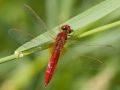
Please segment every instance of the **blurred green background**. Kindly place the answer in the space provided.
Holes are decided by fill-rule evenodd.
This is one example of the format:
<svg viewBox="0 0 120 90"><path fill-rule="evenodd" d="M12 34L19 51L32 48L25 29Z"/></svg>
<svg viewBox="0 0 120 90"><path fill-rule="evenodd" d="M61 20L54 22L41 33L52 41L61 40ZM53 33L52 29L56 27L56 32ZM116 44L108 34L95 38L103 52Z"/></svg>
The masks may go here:
<svg viewBox="0 0 120 90"><path fill-rule="evenodd" d="M66 46L65 53L60 57L56 72L47 88L44 85L44 76L48 60L49 60L50 54L48 49L33 54L7 63L0 64L0 90L120 90L120 71L119 67L120 59L119 52L120 54L120 41L119 43L120 37L120 27L115 27L108 31L102 32L98 34L89 36L77 41L74 44ZM24 4L26 4L33 8L46 24L50 29L68 20L78 14L90 8L105 0L18 0L20 1L14 0L0 0L0 58L4 57L13 53L15 49L16 49L26 41L30 39L28 34L26 35L22 33L28 32L35 36L39 35L46 31L40 24L35 21L25 9ZM93 29L98 26L102 26L103 25L120 19L120 11L116 10L109 15L99 21L99 22L95 23L85 30ZM15 28L18 30L22 30L23 32L19 31L16 33L12 32L11 34L10 30ZM20 33L21 37L17 35ZM101 62L97 61L100 60Z"/></svg>

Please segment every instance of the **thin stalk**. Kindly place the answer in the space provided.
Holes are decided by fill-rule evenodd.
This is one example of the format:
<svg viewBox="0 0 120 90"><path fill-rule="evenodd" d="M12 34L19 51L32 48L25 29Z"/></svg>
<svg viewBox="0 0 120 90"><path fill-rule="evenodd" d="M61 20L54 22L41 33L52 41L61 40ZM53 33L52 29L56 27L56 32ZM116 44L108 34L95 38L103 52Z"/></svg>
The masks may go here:
<svg viewBox="0 0 120 90"><path fill-rule="evenodd" d="M78 38L82 38L90 35L104 31L109 30L111 30L111 28L116 27L120 25L120 20L118 21L116 21L116 22L105 25L94 29L83 33L83 34L78 35Z"/></svg>
<svg viewBox="0 0 120 90"><path fill-rule="evenodd" d="M17 58L18 58L18 56L14 54L9 56L8 56L0 59L0 64L6 62L11 61Z"/></svg>

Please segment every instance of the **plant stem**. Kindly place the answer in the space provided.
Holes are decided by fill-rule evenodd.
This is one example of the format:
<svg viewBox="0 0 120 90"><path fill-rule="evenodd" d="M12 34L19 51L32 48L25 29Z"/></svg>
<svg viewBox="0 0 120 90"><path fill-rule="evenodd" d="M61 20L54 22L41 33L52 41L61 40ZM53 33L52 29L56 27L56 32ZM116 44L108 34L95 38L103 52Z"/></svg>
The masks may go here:
<svg viewBox="0 0 120 90"><path fill-rule="evenodd" d="M82 38L90 35L93 34L103 31L108 30L112 30L109 28L112 28L120 25L120 20L118 21L116 21L116 22L105 25L94 29L89 31L85 32L84 33L79 35L78 38Z"/></svg>
<svg viewBox="0 0 120 90"><path fill-rule="evenodd" d="M0 64L6 62L16 59L18 56L14 54L9 56L8 56L0 59Z"/></svg>

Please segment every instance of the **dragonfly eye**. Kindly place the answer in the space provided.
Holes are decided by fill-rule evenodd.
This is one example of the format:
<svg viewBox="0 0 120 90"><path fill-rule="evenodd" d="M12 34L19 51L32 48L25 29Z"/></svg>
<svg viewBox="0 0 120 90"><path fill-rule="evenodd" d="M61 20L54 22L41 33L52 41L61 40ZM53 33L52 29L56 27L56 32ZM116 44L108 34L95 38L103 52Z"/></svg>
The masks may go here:
<svg viewBox="0 0 120 90"><path fill-rule="evenodd" d="M68 25L64 25L60 28L64 31L64 30L67 31L69 32L67 33L71 33L72 31L71 27Z"/></svg>
<svg viewBox="0 0 120 90"><path fill-rule="evenodd" d="M70 26L68 25L64 25L60 28L63 30L67 30L70 29Z"/></svg>

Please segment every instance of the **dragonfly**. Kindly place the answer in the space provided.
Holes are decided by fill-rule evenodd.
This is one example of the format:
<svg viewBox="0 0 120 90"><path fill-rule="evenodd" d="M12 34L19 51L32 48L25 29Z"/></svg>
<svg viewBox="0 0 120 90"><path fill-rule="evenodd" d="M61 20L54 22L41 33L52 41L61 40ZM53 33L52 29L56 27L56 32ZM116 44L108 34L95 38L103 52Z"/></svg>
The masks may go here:
<svg viewBox="0 0 120 90"><path fill-rule="evenodd" d="M50 81L51 80L57 65L57 63L59 59L61 53L65 43L66 43L67 40L69 35L73 30L72 31L71 26L66 24L67 25L62 25L60 31L57 35L54 43L52 47L53 47L52 53L49 61L47 67L45 75L45 79L44 81L46 87ZM9 29L9 34L10 34L12 38L16 37L18 38L14 38L18 41L24 40L23 39L23 38L27 39L26 38L25 34L30 37L32 38L35 36L33 35L32 34L25 31L22 31L18 29L11 29L10 31ZM32 16L34 16L39 24L42 24L43 28L47 30L48 30L48 27L47 26L43 21L37 14L30 6L25 4L26 9L31 13L32 13ZM21 43L28 41L29 40L26 40ZM18 34L20 33L23 35ZM19 39L18 37L19 35ZM19 40L20 39L22 40Z"/></svg>
<svg viewBox="0 0 120 90"><path fill-rule="evenodd" d="M46 69L44 83L46 88L47 86L51 80L53 76L56 69L57 64L60 56L62 52L62 50L64 47L64 46L68 39L68 37L73 31L73 30L70 25L66 24L64 25L62 25L60 29L61 30L57 35L54 43L52 47L53 47L52 51L51 56ZM43 24L44 28L47 28L48 29L46 24L45 26L45 24L42 20L30 6L26 5L24 6L36 17L37 21L41 21L39 23ZM31 35L30 33L29 37ZM94 59L93 57L92 59ZM99 60L98 58L97 60ZM33 39L33 36L32 37Z"/></svg>
<svg viewBox="0 0 120 90"><path fill-rule="evenodd" d="M51 79L53 75L56 68L57 63L62 49L63 48L65 43L67 39L69 34L73 31L69 25L63 25L61 28L62 32L58 33L58 34L55 40L56 40L54 44L54 46L53 51L51 56L46 70L45 79L45 86L47 86Z"/></svg>

